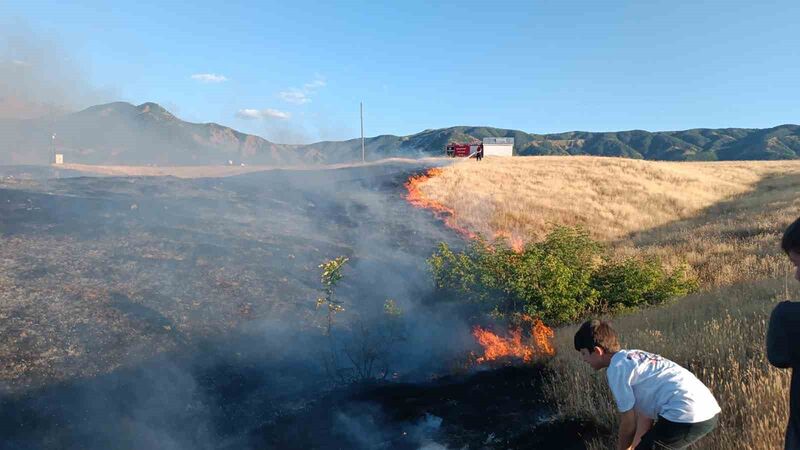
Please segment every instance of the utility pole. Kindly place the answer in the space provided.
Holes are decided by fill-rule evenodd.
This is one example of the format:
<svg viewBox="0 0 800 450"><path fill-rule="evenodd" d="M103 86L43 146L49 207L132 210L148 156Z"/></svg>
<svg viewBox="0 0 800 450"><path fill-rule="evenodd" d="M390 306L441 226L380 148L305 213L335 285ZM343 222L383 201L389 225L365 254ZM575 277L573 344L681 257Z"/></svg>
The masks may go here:
<svg viewBox="0 0 800 450"><path fill-rule="evenodd" d="M360 106L361 126L361 137L362 159L362 163L365 163L365 143L364 138L363 117L363 102L360 102Z"/></svg>

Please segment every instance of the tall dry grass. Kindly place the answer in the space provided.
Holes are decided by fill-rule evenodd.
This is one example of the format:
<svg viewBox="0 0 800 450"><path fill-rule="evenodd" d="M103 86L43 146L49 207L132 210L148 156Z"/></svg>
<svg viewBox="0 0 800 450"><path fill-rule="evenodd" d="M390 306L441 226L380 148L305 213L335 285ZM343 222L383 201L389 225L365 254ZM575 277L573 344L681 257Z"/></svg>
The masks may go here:
<svg viewBox="0 0 800 450"><path fill-rule="evenodd" d="M779 241L785 227L800 215L800 174L791 171L783 174L775 173L765 176L748 192L720 202L702 210L692 217L676 221L660 227L632 234L613 243L616 251L621 255L646 254L656 256L669 265L685 262L691 266L703 287L709 289L738 283L783 277L790 268L788 261L779 249Z"/></svg>
<svg viewBox="0 0 800 450"><path fill-rule="evenodd" d="M624 345L659 353L690 369L710 387L723 409L719 429L695 447L705 449L780 449L788 413L787 404L789 372L771 368L765 358L764 343L767 316L777 301L799 297L800 291L790 276L791 266L778 247L780 236L786 225L800 214L800 176L793 172L767 174L747 192L703 209L694 216L620 239L615 244L617 251L629 255L640 253L653 254L669 262L687 261L700 279L703 291L670 305L614 318L614 324L620 330ZM571 341L575 328L557 330L559 356L551 364L551 377L546 385L549 396L562 414L593 419L611 429L616 425L616 414L603 374L592 373L578 358ZM614 442L610 434L589 444L592 449L610 448ZM577 391L573 386L587 386Z"/></svg>
<svg viewBox="0 0 800 450"><path fill-rule="evenodd" d="M723 409L719 428L695 447L712 450L781 448L788 412L789 371L772 368L765 359L764 342L770 308L780 300L800 298L800 285L791 279L791 267L777 245L783 229L800 214L800 162L669 163L603 158L548 157L493 160L457 163L423 185L425 195L454 209L464 225L490 235L505 230L532 240L544 235L553 223L585 226L599 239L605 239L619 256L653 254L669 264L688 263L701 282L701 292L667 305L611 318L621 335L623 346L656 352L692 370L713 391ZM612 448L617 417L604 372L595 373L581 361L571 342L576 326L556 330L557 356L549 362L545 393L561 415L594 420L610 431L589 443L590 449ZM475 193L465 197L464 190Z"/></svg>
<svg viewBox="0 0 800 450"><path fill-rule="evenodd" d="M462 161L447 167L441 175L432 178L419 186L423 195L456 211L458 224L489 237L501 231L524 240L538 239L544 236L553 223L570 226L581 225L590 230L594 238L602 240L618 239L632 233L656 228L680 219L688 218L719 202L750 191L766 176L777 174L800 174L800 161L722 162L660 162L615 158L591 157L489 157L480 162L472 160Z"/></svg>

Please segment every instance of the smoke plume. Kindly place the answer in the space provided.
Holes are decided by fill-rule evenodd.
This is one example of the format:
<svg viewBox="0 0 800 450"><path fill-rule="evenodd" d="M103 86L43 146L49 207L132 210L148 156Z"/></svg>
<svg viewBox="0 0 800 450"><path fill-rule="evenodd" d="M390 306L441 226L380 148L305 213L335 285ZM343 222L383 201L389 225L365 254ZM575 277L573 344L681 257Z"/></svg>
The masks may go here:
<svg viewBox="0 0 800 450"><path fill-rule="evenodd" d="M8 20L4 20L0 29L0 119L27 119L71 111L108 100L111 94L92 87L88 81L81 62L75 55L52 38L45 37L22 25L10 24Z"/></svg>

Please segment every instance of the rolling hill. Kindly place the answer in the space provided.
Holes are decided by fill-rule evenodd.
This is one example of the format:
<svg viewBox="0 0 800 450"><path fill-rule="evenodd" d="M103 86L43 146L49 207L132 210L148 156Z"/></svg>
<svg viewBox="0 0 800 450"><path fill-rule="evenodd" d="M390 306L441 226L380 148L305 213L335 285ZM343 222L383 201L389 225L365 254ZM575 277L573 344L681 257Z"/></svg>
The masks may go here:
<svg viewBox="0 0 800 450"><path fill-rule="evenodd" d="M55 142L59 153L64 153L66 161L89 164L188 165L223 164L229 160L262 163L292 164L307 160L312 156L299 153L295 147L272 143L258 136L250 135L213 123L199 124L182 121L154 102L135 106L123 101L91 107L81 111L52 118L21 120L0 120L0 161L13 164L47 164L52 158L50 136L53 131L56 136Z"/></svg>
<svg viewBox="0 0 800 450"><path fill-rule="evenodd" d="M68 162L88 164L185 165L215 165L229 162L268 165L281 165L352 162L361 158L361 139L319 142L305 145L279 144L214 123L192 123L181 120L156 103L144 103L137 106L122 101L90 107L81 111L48 118L20 120L0 119L0 164L46 164L52 160L51 133L56 133L56 146ZM440 129L431 129L407 136L382 135L365 139L366 150L369 160L400 156L407 157L440 155L447 141L465 142L486 137L515 137L515 151L520 155L580 155L613 156L652 160L760 160L793 159L800 157L800 126L787 124L765 129L730 128L656 132L638 130L615 132L587 132L577 131L553 134L533 134L511 129L460 126Z"/></svg>

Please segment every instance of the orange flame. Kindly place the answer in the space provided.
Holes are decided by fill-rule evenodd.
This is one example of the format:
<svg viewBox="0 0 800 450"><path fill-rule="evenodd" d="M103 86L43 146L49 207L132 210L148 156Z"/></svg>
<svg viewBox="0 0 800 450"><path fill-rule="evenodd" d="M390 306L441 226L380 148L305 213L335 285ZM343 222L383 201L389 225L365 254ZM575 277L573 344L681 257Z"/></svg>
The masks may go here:
<svg viewBox="0 0 800 450"><path fill-rule="evenodd" d="M553 330L545 325L538 319L532 319L528 316L523 316L523 320L531 323L530 332L531 339L526 341L523 337L522 328L514 328L509 331L510 337L505 338L478 326L474 327L473 334L484 350L483 356L477 358L477 363L481 363L500 359L511 358L521 359L525 362L531 362L536 356L551 356L556 353L552 341L554 334Z"/></svg>
<svg viewBox="0 0 800 450"><path fill-rule="evenodd" d="M458 223L456 214L454 210L424 196L420 188L420 186L430 179L443 173L443 168L431 168L426 173L412 176L408 180L405 185L408 192L406 196L407 201L415 207L432 210L437 218L444 221L445 225L454 230L461 235L470 239L476 239L477 235ZM515 234L502 230L494 233L493 239L502 238L507 240L512 250L519 254L523 251L525 242L522 238Z"/></svg>
<svg viewBox="0 0 800 450"><path fill-rule="evenodd" d="M454 210L427 198L423 194L420 189L421 184L433 177L440 175L444 170L440 168L430 168L425 174L421 174L410 177L405 186L408 192L406 196L407 201L415 207L432 210L437 218L444 221L445 225L454 230L463 236L472 239L476 238L476 235L457 223L455 212Z"/></svg>
<svg viewBox="0 0 800 450"><path fill-rule="evenodd" d="M509 244L512 250L517 253L522 253L524 249L525 244L524 240L520 237L516 235L506 231L498 231L494 233L494 238L504 238Z"/></svg>
<svg viewBox="0 0 800 450"><path fill-rule="evenodd" d="M551 356L555 355L555 348L552 341L554 337L554 330L546 325L540 320L537 318L534 322L531 333L535 346L540 349L541 353L546 356Z"/></svg>

